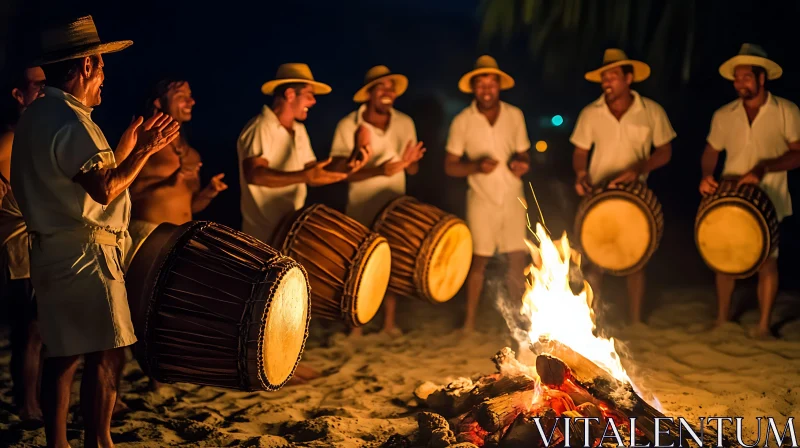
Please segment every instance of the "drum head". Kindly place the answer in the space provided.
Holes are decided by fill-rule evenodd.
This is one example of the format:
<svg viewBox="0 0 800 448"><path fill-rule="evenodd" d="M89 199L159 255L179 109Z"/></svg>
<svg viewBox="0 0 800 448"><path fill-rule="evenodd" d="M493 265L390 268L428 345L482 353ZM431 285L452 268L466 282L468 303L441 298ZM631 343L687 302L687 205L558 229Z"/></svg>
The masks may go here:
<svg viewBox="0 0 800 448"><path fill-rule="evenodd" d="M267 381L271 384L276 385L282 384L293 372L300 356L306 335L306 326L309 309L308 287L304 273L299 267L292 267L283 277L269 300L265 326L263 331L262 354Z"/></svg>
<svg viewBox="0 0 800 448"><path fill-rule="evenodd" d="M592 262L605 269L615 271L622 271L630 268L638 263L646 254L653 236L651 232L651 221L645 211L632 201L622 198L610 198L594 205L586 213L580 229L581 239L584 252Z"/></svg>
<svg viewBox="0 0 800 448"><path fill-rule="evenodd" d="M473 248L473 243L470 231L464 223L459 221L447 229L436 242L428 268L427 287L430 292L430 298L437 302L445 302L449 300L457 293L464 283L470 268Z"/></svg>
<svg viewBox="0 0 800 448"><path fill-rule="evenodd" d="M365 255L365 261L355 292L355 317L361 325L366 324L374 317L381 305L388 287L391 271L391 250L387 240L383 238L377 238Z"/></svg>
<svg viewBox="0 0 800 448"><path fill-rule="evenodd" d="M713 208L706 213L697 225L696 236L699 250L706 263L718 272L734 275L746 272L761 263L766 245L765 237L768 233L761 220L750 211L740 205L721 205Z"/></svg>

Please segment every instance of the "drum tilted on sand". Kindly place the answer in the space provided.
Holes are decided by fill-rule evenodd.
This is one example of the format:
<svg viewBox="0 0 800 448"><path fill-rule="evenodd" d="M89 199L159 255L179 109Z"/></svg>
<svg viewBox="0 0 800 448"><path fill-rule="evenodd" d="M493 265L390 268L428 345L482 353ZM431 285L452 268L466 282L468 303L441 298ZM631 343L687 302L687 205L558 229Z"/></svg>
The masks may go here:
<svg viewBox="0 0 800 448"><path fill-rule="evenodd" d="M743 278L753 275L779 244L779 225L775 208L767 194L757 186L748 184L737 186L737 180L722 180L714 194L704 197L701 202L696 216L695 227L695 241L702 258L711 269L717 272Z"/></svg>
<svg viewBox="0 0 800 448"><path fill-rule="evenodd" d="M471 233L466 225L462 220L431 205L423 203L409 196L404 196L391 201L377 217L373 225L373 230L388 239L392 252L392 273L389 285L391 291L402 296L414 296L423 298L433 303L441 303L450 300L459 290L465 281L470 268L473 248Z"/></svg>
<svg viewBox="0 0 800 448"><path fill-rule="evenodd" d="M306 207L285 218L273 239L274 246L303 265L308 272L314 317L332 320L343 320L350 325L356 327L366 324L374 317L381 305L388 285L391 268L391 251L386 239L349 217L320 203Z"/></svg>
<svg viewBox="0 0 800 448"><path fill-rule="evenodd" d="M591 263L614 275L623 276L637 271L645 265L659 245L663 232L663 215L660 204L652 191L648 189L644 183L636 181L626 185L606 186L595 189L581 200L576 217L575 232L578 237L583 253Z"/></svg>
<svg viewBox="0 0 800 448"><path fill-rule="evenodd" d="M129 268L126 281L137 340L134 351L144 373L161 382L184 382L245 390L275 390L283 386L292 376L303 351L309 323L309 289L306 273L302 266L253 237L215 223L196 221L179 226L163 223L149 235L139 249Z"/></svg>

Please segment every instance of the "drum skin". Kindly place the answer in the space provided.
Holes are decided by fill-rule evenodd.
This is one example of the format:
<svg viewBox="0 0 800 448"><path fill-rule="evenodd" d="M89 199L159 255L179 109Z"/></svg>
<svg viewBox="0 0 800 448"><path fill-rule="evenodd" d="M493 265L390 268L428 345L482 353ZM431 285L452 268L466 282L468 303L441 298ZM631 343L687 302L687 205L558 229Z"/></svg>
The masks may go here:
<svg viewBox="0 0 800 448"><path fill-rule="evenodd" d="M448 301L459 291L465 281L471 265L473 247L471 234L464 221L431 205L423 203L409 196L404 196L391 201L377 216L372 229L387 238L392 250L392 275L388 287L393 293L407 297L418 297L433 303L440 303Z"/></svg>
<svg viewBox="0 0 800 448"><path fill-rule="evenodd" d="M273 238L274 244L284 254L300 262L308 272L315 318L342 321L353 327L359 327L369 322L374 317L381 305L387 289L391 268L391 249L386 239L344 214L321 204L315 204L306 207L286 217Z"/></svg>
<svg viewBox="0 0 800 448"><path fill-rule="evenodd" d="M138 341L133 348L136 357L145 373L154 379L166 383L183 382L242 390L277 390L291 378L302 354L308 333L310 301L307 274L301 265L251 236L212 222L194 221L180 226L161 224L145 240L131 262L126 278L130 308Z"/></svg>
<svg viewBox="0 0 800 448"><path fill-rule="evenodd" d="M756 185L748 184L737 186L737 179L722 179L715 193L702 198L695 220L695 241L699 252L705 263L715 272L732 276L736 278L746 278L755 274L779 243L779 224L775 208L767 194Z"/></svg>
<svg viewBox="0 0 800 448"><path fill-rule="evenodd" d="M664 220L661 206L653 192L642 182L637 181L611 187L606 184L594 190L583 198L578 208L575 221L575 231L583 253L591 263L613 275L624 276L637 272L644 267L657 249L663 234Z"/></svg>

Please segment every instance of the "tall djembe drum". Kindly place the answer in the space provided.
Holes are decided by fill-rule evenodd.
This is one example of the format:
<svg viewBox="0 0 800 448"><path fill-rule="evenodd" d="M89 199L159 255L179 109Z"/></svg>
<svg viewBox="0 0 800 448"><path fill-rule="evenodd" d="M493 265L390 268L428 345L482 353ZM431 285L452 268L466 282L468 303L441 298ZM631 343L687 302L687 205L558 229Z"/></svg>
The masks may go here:
<svg viewBox="0 0 800 448"><path fill-rule="evenodd" d="M126 279L130 306L138 341L134 348L135 355L145 373L156 380L167 383L184 382L243 390L275 390L283 386L292 376L303 351L309 323L309 288L306 273L301 265L253 237L212 222L193 221L180 226L161 224L144 241L131 262Z"/></svg>
<svg viewBox="0 0 800 448"><path fill-rule="evenodd" d="M376 218L372 227L374 231L384 236L388 241L392 251L392 271L388 289L401 296L412 296L422 298L432 303L440 303L448 301L459 291L465 281L470 268L473 248L471 232L462 220L431 205L423 203L409 196L404 196L391 201Z"/></svg>
<svg viewBox="0 0 800 448"><path fill-rule="evenodd" d="M725 179L720 182L716 192L702 199L695 219L695 241L704 262L714 271L739 278L745 278L754 274L774 250L779 246L779 225L775 208L767 194L758 186L748 184L737 186L737 180Z"/></svg>
<svg viewBox="0 0 800 448"><path fill-rule="evenodd" d="M624 276L640 270L656 251L663 233L663 215L660 204L652 191L648 189L644 183L636 181L629 184L610 187L606 185L595 189L581 201L576 215L575 228L583 253L591 263L614 275Z"/></svg>

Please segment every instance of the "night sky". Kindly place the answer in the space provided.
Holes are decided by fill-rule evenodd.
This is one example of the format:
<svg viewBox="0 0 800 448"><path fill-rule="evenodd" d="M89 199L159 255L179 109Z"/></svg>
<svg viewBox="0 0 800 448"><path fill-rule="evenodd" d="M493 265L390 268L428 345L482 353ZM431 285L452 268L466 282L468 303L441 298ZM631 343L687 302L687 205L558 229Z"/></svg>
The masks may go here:
<svg viewBox="0 0 800 448"><path fill-rule="evenodd" d="M93 115L113 144L141 104L147 84L166 73L177 73L189 80L197 103L190 129L190 142L204 157L203 177L225 172L229 188L198 219L210 219L236 228L240 226L236 140L242 127L269 99L260 94L260 84L272 78L279 64L286 62L308 62L316 79L334 87L330 95L319 97L306 123L317 158L327 157L336 122L356 107L351 100L369 67L382 63L410 78L410 87L395 107L411 115L428 150L419 174L409 180L410 193L454 213L463 214L465 182L446 178L443 171L444 143L451 118L471 100L457 90L456 83L481 53L490 52L504 69L517 79L517 86L500 97L525 111L530 141L547 140L550 150L536 156L527 180L534 186L552 232L571 231L576 199L572 193L571 148L567 140L578 111L600 95L599 87L583 80L583 72L563 73L557 83L542 77L542 65L520 46L478 48L479 23L478 0L443 0L202 2L190 1L124 3L108 2L44 2L12 0L11 36L5 43L12 50L32 41L21 33L54 16L92 14L103 40L132 39L135 44L128 50L106 57L106 77L102 102ZM713 110L736 98L731 84L720 77L716 67L737 52L742 42L759 42L784 69L784 77L770 85L772 92L796 102L800 101L800 68L796 32L797 2L744 2L709 0L698 4L698 43L694 52L692 78L688 85L643 83L635 88L664 106L678 135L671 165L651 176L649 182L664 206L666 221L665 235L650 270L667 274L660 282L710 281L711 276L694 249L692 226L698 202L699 161ZM799 287L800 282L788 274L799 261L800 236L796 217L784 221L780 257L783 287ZM309 199L343 209L347 187L342 185L311 189ZM603 47L617 44L598 40L595 60L582 61L586 71L601 63ZM789 176L796 209L800 208L797 172ZM543 126L554 113L563 115L566 123L558 128ZM699 268L700 276L689 273Z"/></svg>

